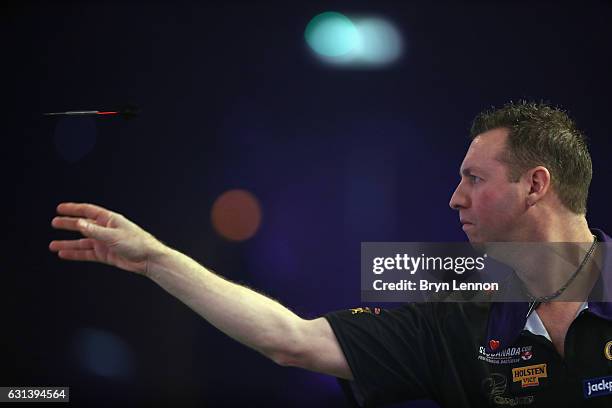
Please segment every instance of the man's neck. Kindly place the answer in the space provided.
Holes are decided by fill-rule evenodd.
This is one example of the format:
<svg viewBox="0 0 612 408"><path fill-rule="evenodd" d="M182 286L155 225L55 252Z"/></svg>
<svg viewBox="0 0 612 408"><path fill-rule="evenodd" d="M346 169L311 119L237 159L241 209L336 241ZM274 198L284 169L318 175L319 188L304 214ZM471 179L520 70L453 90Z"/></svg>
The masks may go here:
<svg viewBox="0 0 612 408"><path fill-rule="evenodd" d="M586 218L583 214L576 214L566 209L556 211L544 211L533 213L528 221L530 238L525 241L556 242L590 242L592 239L592 234L589 228Z"/></svg>
<svg viewBox="0 0 612 408"><path fill-rule="evenodd" d="M500 260L513 268L532 296L539 297L548 296L563 288L574 274L579 270L574 281L564 291L564 296L559 299L579 301L587 296L596 277L597 269L593 258L598 254L589 254L594 238L583 215L570 214L548 213L548 215L541 214L543 219L533 220L530 233L525 235L531 238L524 240L528 242L511 243L509 250L505 252Z"/></svg>

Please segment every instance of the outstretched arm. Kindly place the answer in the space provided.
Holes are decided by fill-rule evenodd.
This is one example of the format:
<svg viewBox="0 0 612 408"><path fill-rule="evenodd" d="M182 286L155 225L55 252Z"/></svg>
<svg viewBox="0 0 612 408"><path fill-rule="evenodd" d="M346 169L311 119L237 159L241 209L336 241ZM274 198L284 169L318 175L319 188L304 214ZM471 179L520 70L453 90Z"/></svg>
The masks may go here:
<svg viewBox="0 0 612 408"><path fill-rule="evenodd" d="M52 227L79 232L86 238L74 240L52 241L49 246L60 258L69 260L101 262L148 277L192 309L224 333L270 358L280 365L295 366L348 379L353 378L349 366L328 322L323 318L304 320L277 302L248 288L231 282L213 273L187 256L164 245L149 233L119 214L93 204L71 203L63 203L56 207L59 215L52 220Z"/></svg>

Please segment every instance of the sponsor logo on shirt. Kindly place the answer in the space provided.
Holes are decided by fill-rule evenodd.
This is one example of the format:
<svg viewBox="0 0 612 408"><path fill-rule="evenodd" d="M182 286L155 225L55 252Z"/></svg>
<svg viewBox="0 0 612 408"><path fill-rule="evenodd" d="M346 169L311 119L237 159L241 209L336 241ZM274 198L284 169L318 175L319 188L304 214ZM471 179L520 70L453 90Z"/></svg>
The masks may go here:
<svg viewBox="0 0 612 408"><path fill-rule="evenodd" d="M531 404L534 400L533 396L509 397L495 396L493 399L493 403L497 405L506 405L510 406L525 405Z"/></svg>
<svg viewBox="0 0 612 408"><path fill-rule="evenodd" d="M608 341L604 347L604 353L605 357L609 360L612 360L612 341Z"/></svg>
<svg viewBox="0 0 612 408"><path fill-rule="evenodd" d="M380 315L382 309L378 307L373 307L373 311L368 307L361 307L357 308L349 309L350 310L352 315L357 314L366 313L371 314L372 312L376 315Z"/></svg>
<svg viewBox="0 0 612 408"><path fill-rule="evenodd" d="M478 359L491 364L513 364L528 360L533 357L532 346L511 347L492 353L488 353L485 347L481 346L479 349L479 354Z"/></svg>
<svg viewBox="0 0 612 408"><path fill-rule="evenodd" d="M583 380L583 387L584 397L588 399L589 398L610 395L612 394L612 376L608 376L606 377L602 377L590 379Z"/></svg>
<svg viewBox="0 0 612 408"><path fill-rule="evenodd" d="M547 378L547 367L545 363L541 364L534 365L515 368L512 369L512 374L513 382L521 382L521 387L523 388L535 386L539 386L539 378Z"/></svg>
<svg viewBox="0 0 612 408"><path fill-rule="evenodd" d="M490 403L494 405L507 406L527 405L533 403L535 397L531 396L509 397L503 396L507 388L507 377L498 373L494 373L490 376L485 378L482 383L482 387L485 394L488 395Z"/></svg>

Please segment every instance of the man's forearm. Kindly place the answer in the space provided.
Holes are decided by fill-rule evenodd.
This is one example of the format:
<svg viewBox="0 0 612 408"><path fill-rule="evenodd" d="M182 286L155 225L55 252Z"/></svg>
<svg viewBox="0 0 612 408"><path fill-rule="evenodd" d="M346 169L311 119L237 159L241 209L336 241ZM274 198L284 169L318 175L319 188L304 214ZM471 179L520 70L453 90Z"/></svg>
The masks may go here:
<svg viewBox="0 0 612 408"><path fill-rule="evenodd" d="M217 328L236 340L262 353L282 365L298 351L298 343L301 318L277 302L250 289L226 280L210 271L187 256L173 249L166 248L149 262L146 275L168 292L183 302Z"/></svg>

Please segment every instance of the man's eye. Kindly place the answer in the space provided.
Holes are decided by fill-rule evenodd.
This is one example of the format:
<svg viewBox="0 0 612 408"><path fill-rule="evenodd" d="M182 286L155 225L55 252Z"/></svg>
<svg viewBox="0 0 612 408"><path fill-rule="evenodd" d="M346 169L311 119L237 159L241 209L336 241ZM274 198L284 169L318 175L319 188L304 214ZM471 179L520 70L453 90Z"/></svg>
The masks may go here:
<svg viewBox="0 0 612 408"><path fill-rule="evenodd" d="M479 182L483 180L479 177L474 175L470 175L469 177L471 182L473 183L477 183Z"/></svg>

